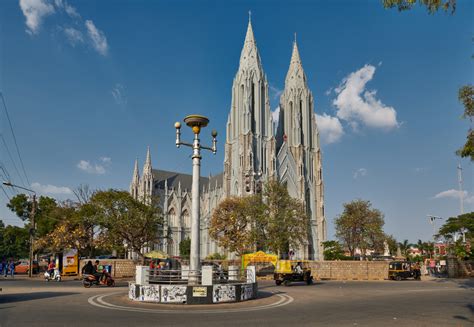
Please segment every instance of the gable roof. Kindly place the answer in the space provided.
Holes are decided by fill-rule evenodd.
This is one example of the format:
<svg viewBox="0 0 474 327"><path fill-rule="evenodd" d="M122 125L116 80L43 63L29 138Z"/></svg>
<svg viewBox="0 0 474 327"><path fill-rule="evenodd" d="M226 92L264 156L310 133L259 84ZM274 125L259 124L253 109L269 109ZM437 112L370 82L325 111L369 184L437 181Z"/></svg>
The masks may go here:
<svg viewBox="0 0 474 327"><path fill-rule="evenodd" d="M162 170L153 169L153 176L155 188L164 189L165 185L165 181L167 181L168 190L172 188L177 189L180 182L182 191L186 190L191 192L192 188L192 175L188 174L181 173ZM223 172L215 176L207 177L200 176L200 190L211 188L212 189L216 188L216 181L217 183L217 187L221 189L223 182Z"/></svg>

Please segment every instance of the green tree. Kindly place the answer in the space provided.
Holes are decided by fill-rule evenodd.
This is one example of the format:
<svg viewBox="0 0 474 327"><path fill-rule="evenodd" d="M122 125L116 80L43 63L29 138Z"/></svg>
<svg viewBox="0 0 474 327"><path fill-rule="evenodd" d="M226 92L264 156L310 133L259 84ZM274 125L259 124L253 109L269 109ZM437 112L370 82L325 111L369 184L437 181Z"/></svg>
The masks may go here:
<svg viewBox="0 0 474 327"><path fill-rule="evenodd" d="M409 249L410 249L412 245L406 238L403 242L399 242L398 245L400 247L401 253L407 260L409 256Z"/></svg>
<svg viewBox="0 0 474 327"><path fill-rule="evenodd" d="M210 236L222 247L232 252L236 252L240 255L256 248L262 250L282 254L287 254L290 248L295 248L307 241L307 236L309 221L302 202L289 196L286 186L275 181L269 181L264 186L263 194L259 194L242 198L235 197L224 199L214 211L210 222Z"/></svg>
<svg viewBox="0 0 474 327"><path fill-rule="evenodd" d="M448 240L454 239L454 234L460 234L464 233L467 240L474 240L474 212L463 214L456 217L451 217L440 227L438 235L444 237Z"/></svg>
<svg viewBox="0 0 474 327"><path fill-rule="evenodd" d="M474 115L474 85L466 85L459 89L458 97L459 101L463 104L464 108L464 112L463 117L469 119L472 127L472 122ZM464 157L469 157L471 161L474 161L474 131L471 127L468 131L467 138L465 145L460 149L456 152L459 156Z"/></svg>
<svg viewBox="0 0 474 327"><path fill-rule="evenodd" d="M246 197L242 198L236 197L229 197L220 202L216 209L213 212L210 223L209 233L211 238L217 241L218 245L229 251L234 252L240 255L253 248L255 243L254 235L252 228L258 218L259 213L256 212L261 204L255 197ZM252 210L255 211L252 215Z"/></svg>
<svg viewBox="0 0 474 327"><path fill-rule="evenodd" d="M308 241L309 222L310 221L305 209L303 202L290 196L287 189L286 185L273 180L266 183L263 191L264 207L263 214L257 217L256 225L258 232L257 236L262 238L262 244L271 251L280 255L288 253L290 248L295 249Z"/></svg>
<svg viewBox="0 0 474 327"><path fill-rule="evenodd" d="M400 11L404 11L407 10L412 9L415 4L419 4L426 7L426 8L430 14L434 14L441 9L445 11L451 11L451 13L454 13L456 6L456 0L383 0L383 4L385 8L396 8Z"/></svg>
<svg viewBox="0 0 474 327"><path fill-rule="evenodd" d="M334 240L322 242L324 249L323 256L324 254L324 260L343 260L347 257L345 257L343 248L339 242Z"/></svg>
<svg viewBox="0 0 474 327"><path fill-rule="evenodd" d="M179 247L180 256L184 258L189 258L190 254L191 242L190 238L186 238L180 242Z"/></svg>
<svg viewBox="0 0 474 327"><path fill-rule="evenodd" d="M95 193L91 198L90 202L94 207L101 230L99 236L104 240L103 244L107 244L112 247L126 244L127 247L137 253L142 262L144 262L144 258L142 250L147 245L159 242L162 237L159 232L163 225L163 219L159 207L157 206L156 199L152 199L152 203L149 205L135 200L127 191L111 190L105 191L100 191Z"/></svg>
<svg viewBox="0 0 474 327"><path fill-rule="evenodd" d="M378 251L383 251L383 242L386 238L382 228L384 224L383 214L378 209L372 209L370 201L355 200L349 203L345 203L343 213L335 219L336 236L350 252L351 256L354 256L355 250L360 249L364 255L367 249L372 249Z"/></svg>
<svg viewBox="0 0 474 327"><path fill-rule="evenodd" d="M29 233L28 229L16 226L10 226L12 225L5 226L3 222L0 219L0 255L9 258L16 258L16 259L28 257L29 253Z"/></svg>
<svg viewBox="0 0 474 327"><path fill-rule="evenodd" d="M36 235L41 237L52 231L58 222L54 217L54 212L58 207L56 200L50 197L40 196L38 200L35 217L36 231ZM19 194L10 199L8 205L6 206L28 225L30 224L30 215L32 207L32 201L24 194Z"/></svg>

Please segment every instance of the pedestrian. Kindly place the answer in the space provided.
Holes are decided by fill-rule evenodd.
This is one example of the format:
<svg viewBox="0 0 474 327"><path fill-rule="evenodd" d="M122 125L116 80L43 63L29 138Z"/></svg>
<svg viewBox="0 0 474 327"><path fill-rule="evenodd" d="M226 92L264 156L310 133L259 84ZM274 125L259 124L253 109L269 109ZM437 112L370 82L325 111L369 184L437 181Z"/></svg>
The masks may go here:
<svg viewBox="0 0 474 327"><path fill-rule="evenodd" d="M15 262L12 260L14 259L12 259L9 266L10 274L12 278L14 278L15 268Z"/></svg>

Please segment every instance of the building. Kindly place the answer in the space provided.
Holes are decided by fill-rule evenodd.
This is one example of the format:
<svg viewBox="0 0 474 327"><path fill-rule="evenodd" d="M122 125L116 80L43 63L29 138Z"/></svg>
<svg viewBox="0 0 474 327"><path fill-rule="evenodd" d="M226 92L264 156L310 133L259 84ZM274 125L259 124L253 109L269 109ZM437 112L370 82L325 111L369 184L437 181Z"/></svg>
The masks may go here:
<svg viewBox="0 0 474 327"><path fill-rule="evenodd" d="M238 70L233 80L231 105L226 128L225 156L223 173L216 176L201 177L201 255L204 259L208 254L223 252L208 236L208 226L213 210L224 197L231 196L241 196L253 194L260 191L262 183L270 179L276 179L286 184L290 195L304 201L310 218L310 225L307 243L296 249L292 249L297 259L323 259L322 244L326 239L326 223L324 215L324 187L322 173L322 162L318 131L314 111L314 98L307 85L307 80L301 61L297 44L295 39L290 63L285 82L285 88L280 99L280 111L279 122L276 128L271 115L268 91L268 83L263 68L251 24L249 21ZM191 217L191 191L192 175L153 169L149 148L141 177L136 163L129 192L137 199L145 199L151 196L159 196L165 219L164 232L171 236L171 240L154 246L165 251L172 255L179 255L179 243L190 235Z"/></svg>

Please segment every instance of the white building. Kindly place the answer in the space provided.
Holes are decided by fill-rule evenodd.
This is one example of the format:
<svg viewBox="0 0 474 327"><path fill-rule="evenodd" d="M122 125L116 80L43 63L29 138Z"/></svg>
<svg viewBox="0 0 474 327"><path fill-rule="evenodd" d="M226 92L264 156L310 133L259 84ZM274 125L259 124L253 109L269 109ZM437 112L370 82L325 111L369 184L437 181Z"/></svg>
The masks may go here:
<svg viewBox="0 0 474 327"><path fill-rule="evenodd" d="M224 197L231 196L245 196L259 191L261 184L270 179L274 178L287 185L290 195L304 201L310 218L310 223L307 243L297 249L292 249L299 259L323 259L322 244L326 239L326 222L324 216L324 193L320 144L314 111L314 99L311 92L308 88L297 45L295 41L283 92L280 99L280 114L278 126L275 133L268 95L268 83L264 72L250 21L248 27L238 70L233 82L231 106L227 121L224 166L224 172L216 176L201 177L201 258L213 253L223 252L208 235L209 223L213 210ZM148 150L141 178L136 161L129 192L136 198L143 199L149 196L159 196L165 219L164 232L171 236L171 241L165 241L161 244L156 244L155 248L166 251L172 255L179 255L179 242L190 236L191 194L192 175L153 169L149 149Z"/></svg>

